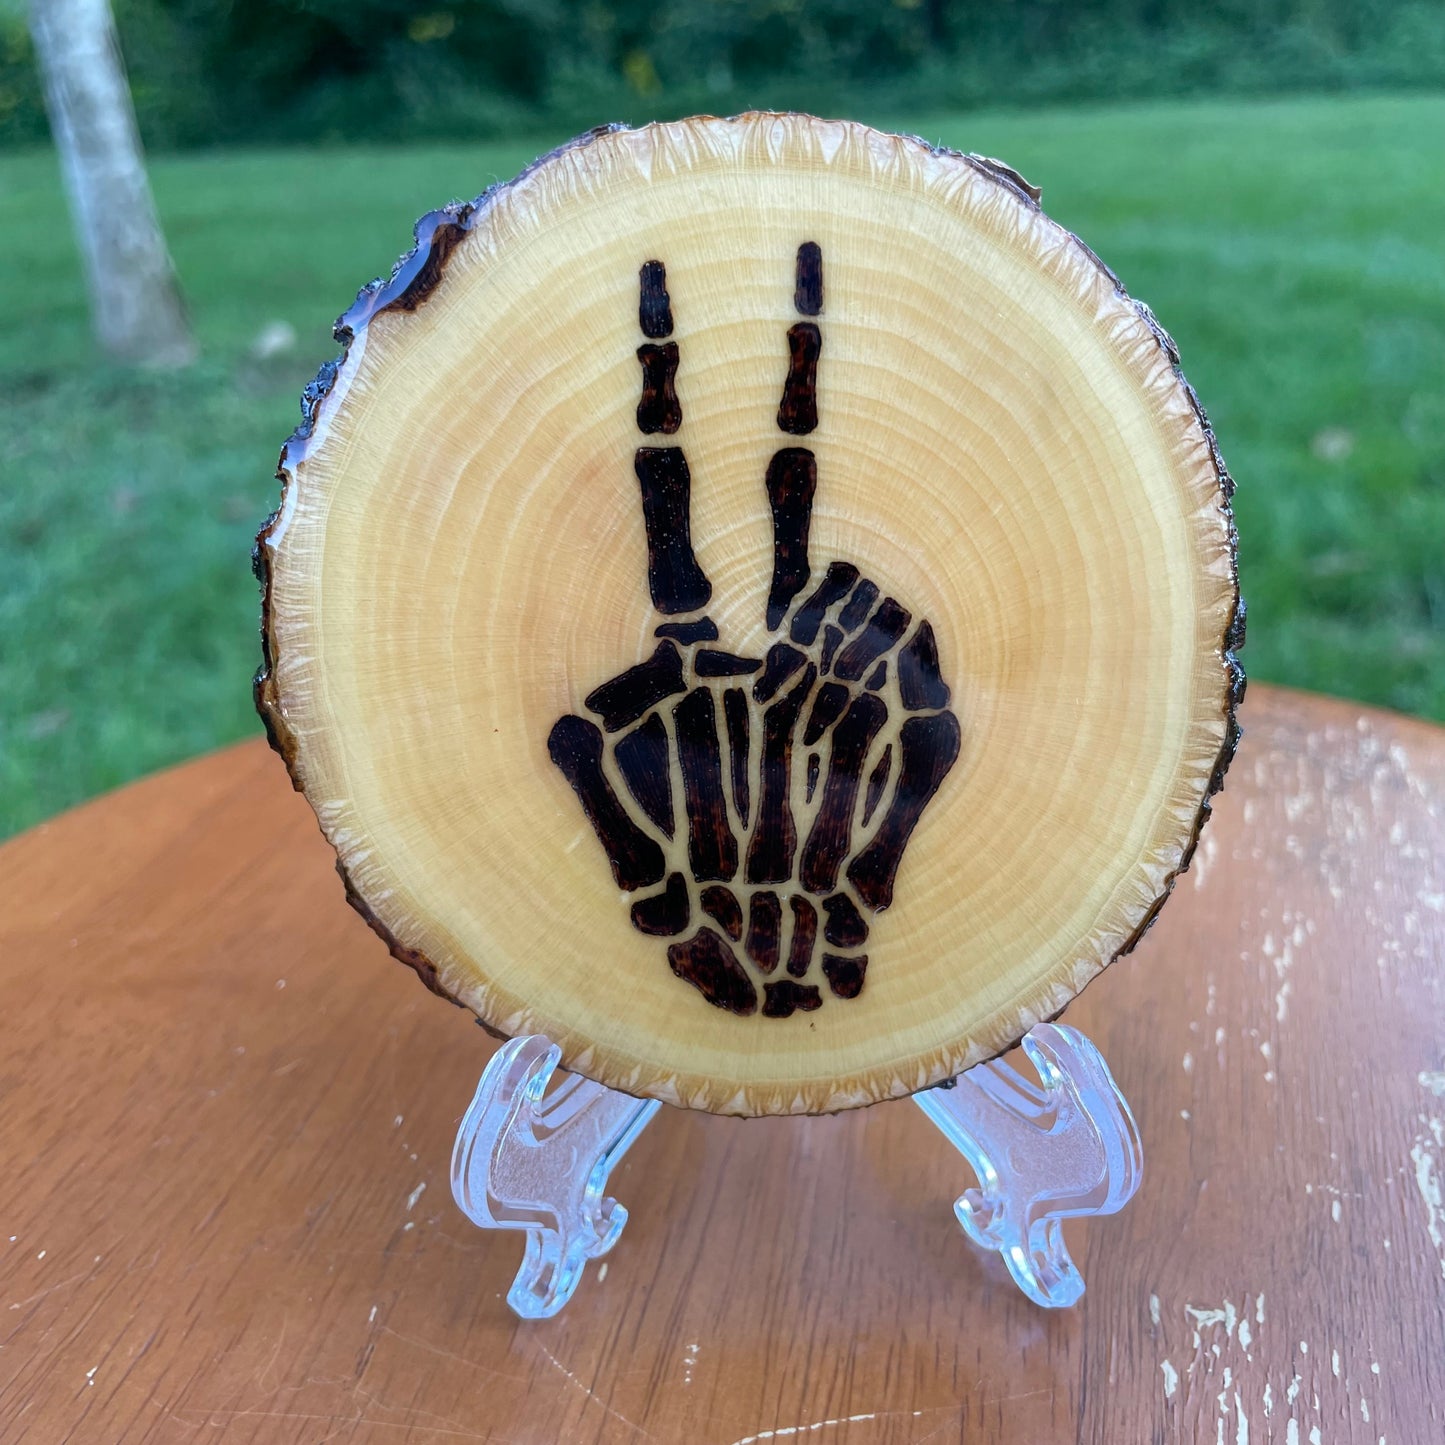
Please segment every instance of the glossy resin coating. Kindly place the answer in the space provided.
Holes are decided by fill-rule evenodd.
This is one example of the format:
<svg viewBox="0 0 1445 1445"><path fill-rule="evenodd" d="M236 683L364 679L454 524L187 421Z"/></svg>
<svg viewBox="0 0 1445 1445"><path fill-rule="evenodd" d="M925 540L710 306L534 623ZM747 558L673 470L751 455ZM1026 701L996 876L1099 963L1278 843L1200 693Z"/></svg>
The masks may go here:
<svg viewBox="0 0 1445 1445"><path fill-rule="evenodd" d="M318 376L282 458L283 503L258 539L265 655L256 695L270 734L336 850L348 898L400 959L503 1037L546 1033L569 1069L627 1092L721 1113L822 1113L916 1092L1002 1052L1140 940L1190 857L1237 740L1242 629L1229 479L1170 339L1085 246L1042 215L1035 191L999 163L808 116L755 115L592 132L475 201L429 215L392 279L367 287L337 327L347 353Z"/></svg>

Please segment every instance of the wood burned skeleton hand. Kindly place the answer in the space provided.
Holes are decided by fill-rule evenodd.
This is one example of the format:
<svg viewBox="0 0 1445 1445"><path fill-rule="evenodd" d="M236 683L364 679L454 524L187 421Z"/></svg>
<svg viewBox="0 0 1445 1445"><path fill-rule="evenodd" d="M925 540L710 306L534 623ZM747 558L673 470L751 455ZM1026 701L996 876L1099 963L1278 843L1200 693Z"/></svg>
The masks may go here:
<svg viewBox="0 0 1445 1445"><path fill-rule="evenodd" d="M774 564L765 617L775 639L764 657L741 656L718 645L718 628L704 613L713 592L693 553L690 532L690 472L680 446L642 446L635 456L649 556L648 581L654 606L665 616L654 653L587 694L584 715L564 715L550 731L549 755L573 787L622 889L635 896L630 917L638 932L666 940L670 969L718 1007L744 1016L760 1012L774 1019L821 1007L824 988L842 1000L860 996L867 973L868 916L889 907L908 839L959 753L960 735L931 627L844 561L833 561L815 583L807 552L817 473L814 452L791 444L774 453L764 481L774 529ZM675 385L679 356L663 263L653 260L640 270L643 391L636 418L644 435L674 435L683 416ZM818 245L805 242L797 256L795 307L802 318L787 333L789 363L777 419L781 432L802 437L818 426L816 382L821 349L822 259Z"/></svg>

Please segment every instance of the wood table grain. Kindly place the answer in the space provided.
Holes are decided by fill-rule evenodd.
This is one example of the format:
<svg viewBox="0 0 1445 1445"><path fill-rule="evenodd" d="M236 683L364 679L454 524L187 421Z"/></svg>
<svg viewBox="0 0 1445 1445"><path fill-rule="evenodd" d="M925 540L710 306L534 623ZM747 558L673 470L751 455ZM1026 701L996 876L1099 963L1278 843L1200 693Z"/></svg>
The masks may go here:
<svg viewBox="0 0 1445 1445"><path fill-rule="evenodd" d="M1067 1014L1103 1048L1140 1121L1147 1159L1142 1191L1122 1215L1069 1229L1089 1290L1073 1312L1040 1312L959 1233L949 1203L972 1179L917 1109L905 1101L834 1118L741 1121L663 1110L613 1178L632 1218L620 1245L554 1322L519 1323L503 1304L521 1239L473 1230L449 1199L451 1136L494 1044L466 1015L424 992L351 913L308 809L260 743L229 750L93 803L0 848L0 1438L7 1442L659 1442L664 1445L1218 1441L1440 1445L1445 1420L1445 731L1352 706L1259 687L1245 709L1246 740L1193 869L1137 953L1112 967Z"/></svg>

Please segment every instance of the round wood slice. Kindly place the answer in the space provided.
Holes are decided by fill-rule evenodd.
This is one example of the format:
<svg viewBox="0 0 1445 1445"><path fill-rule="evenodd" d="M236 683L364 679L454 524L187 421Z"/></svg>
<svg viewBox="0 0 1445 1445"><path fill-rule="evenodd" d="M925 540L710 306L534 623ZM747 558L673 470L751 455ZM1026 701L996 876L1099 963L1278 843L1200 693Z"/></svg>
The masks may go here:
<svg viewBox="0 0 1445 1445"><path fill-rule="evenodd" d="M371 285L337 326L347 353L316 380L282 458L283 502L258 542L266 652L257 698L273 738L336 850L352 903L422 979L504 1035L542 1031L561 1045L564 1065L619 1089L705 1110L746 1114L832 1111L921 1090L1006 1049L1138 940L1188 859L1235 744L1242 632L1228 476L1169 339L1083 244L1044 217L1028 184L1000 164L850 124L759 114L589 133L478 200L426 216L391 281Z"/></svg>

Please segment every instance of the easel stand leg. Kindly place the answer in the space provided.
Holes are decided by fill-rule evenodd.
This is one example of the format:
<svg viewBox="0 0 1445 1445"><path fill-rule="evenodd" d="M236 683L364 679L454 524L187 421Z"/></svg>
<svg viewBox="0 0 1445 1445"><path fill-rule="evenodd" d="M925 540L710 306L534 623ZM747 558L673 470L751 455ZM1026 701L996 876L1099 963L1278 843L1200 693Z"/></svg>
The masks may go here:
<svg viewBox="0 0 1445 1445"><path fill-rule="evenodd" d="M522 1318L546 1318L558 1313L574 1292L587 1261L600 1257L613 1247L627 1220L626 1208L603 1193L611 1171L661 1105L656 1101L639 1100L578 1076L569 1076L544 1098L561 1051L542 1035L511 1039L490 1060L460 1126L453 1151L451 1173L453 1195L462 1211L479 1227L521 1229L526 1232L524 1261L507 1296L510 1307Z"/></svg>
<svg viewBox="0 0 1445 1445"><path fill-rule="evenodd" d="M1134 1117L1098 1049L1077 1029L1041 1023L1022 1039L1022 1048L1039 1075L1036 1084L999 1059L970 1069L948 1086L919 1093L913 1099L972 1166L980 1184L956 1199L955 1212L966 1234L979 1246L999 1252L1019 1288L1039 1306L1058 1308L1073 1305L1084 1292L1084 1282L1065 1247L1061 1219L1114 1214L1133 1196L1142 1176L1142 1147Z"/></svg>
<svg viewBox="0 0 1445 1445"><path fill-rule="evenodd" d="M1043 1307L1075 1304L1085 1286L1063 1243L1061 1219L1116 1213L1134 1194L1142 1174L1142 1151L1135 1119L1097 1049L1076 1029L1044 1023L1029 1032L1021 1046L1040 1076L1035 1084L999 1059L970 1070L951 1083L915 1096L914 1101L968 1161L980 1183L957 1199L954 1210L970 1240L1000 1254L1023 1293ZM559 1312L576 1289L586 1263L612 1249L627 1219L625 1207L604 1194L608 1175L660 1107L573 1075L546 1093L561 1051L542 1035L512 1039L490 1060L460 1126L452 1156L452 1190L459 1207L478 1227L525 1230L525 1256L507 1301L522 1318L547 1318Z"/></svg>

